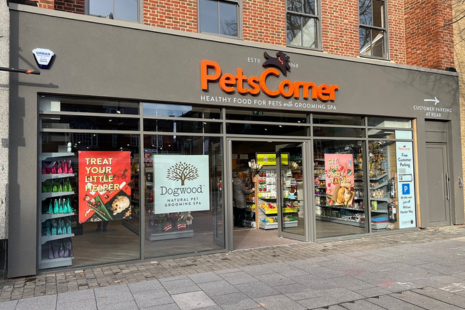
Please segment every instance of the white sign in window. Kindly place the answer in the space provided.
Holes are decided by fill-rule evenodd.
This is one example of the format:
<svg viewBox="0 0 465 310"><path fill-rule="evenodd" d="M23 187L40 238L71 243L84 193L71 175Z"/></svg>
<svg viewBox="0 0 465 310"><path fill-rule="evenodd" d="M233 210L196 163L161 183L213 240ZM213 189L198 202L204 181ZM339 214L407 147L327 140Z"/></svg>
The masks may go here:
<svg viewBox="0 0 465 310"><path fill-rule="evenodd" d="M411 142L396 142L397 157L396 161L397 163L397 167L398 179L397 177L398 192L399 200L398 198L399 214L399 228L405 228L416 227L416 208L414 187L415 189L414 178L413 146Z"/></svg>
<svg viewBox="0 0 465 310"><path fill-rule="evenodd" d="M209 177L209 166L208 155L164 155L154 154L152 156L154 171L154 192L155 214L161 214L181 212L210 210Z"/></svg>

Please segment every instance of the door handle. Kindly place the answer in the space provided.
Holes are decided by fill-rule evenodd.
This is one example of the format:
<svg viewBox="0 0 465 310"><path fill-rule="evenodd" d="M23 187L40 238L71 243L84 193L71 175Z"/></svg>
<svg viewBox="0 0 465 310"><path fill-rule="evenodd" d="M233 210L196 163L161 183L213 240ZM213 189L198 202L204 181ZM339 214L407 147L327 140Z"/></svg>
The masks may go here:
<svg viewBox="0 0 465 310"><path fill-rule="evenodd" d="M445 174L446 180L446 194L447 200L450 200L450 181L449 174L447 173Z"/></svg>

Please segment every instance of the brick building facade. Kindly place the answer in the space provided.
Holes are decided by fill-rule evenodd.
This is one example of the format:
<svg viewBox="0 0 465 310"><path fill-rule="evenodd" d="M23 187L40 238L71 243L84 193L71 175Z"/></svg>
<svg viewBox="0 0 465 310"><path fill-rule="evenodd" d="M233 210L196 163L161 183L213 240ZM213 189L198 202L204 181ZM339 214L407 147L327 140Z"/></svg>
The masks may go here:
<svg viewBox="0 0 465 310"><path fill-rule="evenodd" d="M278 238L312 243L322 238L371 233L388 230L459 224L465 223L462 180L464 172L465 138L457 133L463 128L465 109L459 104L458 73L463 65L459 43L454 52L453 14L453 0L140 0L124 1L56 0L9 1L10 32L9 61L11 68L31 68L40 71L40 75L9 74L9 144L2 140L9 150L9 172L7 206L0 205L0 254L0 271L8 263L7 277L36 274L52 268L85 268L102 264L237 250L234 226L262 229ZM232 178L242 169L249 174L250 185L269 193L254 196L247 206L247 219L234 209ZM123 172L110 177L81 175L85 162L108 163L117 151L128 166L105 167ZM159 170L177 166L177 161L188 162L202 173L180 184ZM89 182L120 179L123 191L89 192ZM271 170L259 181L253 178L251 168L262 153ZM326 165L340 178L326 187ZM55 164L63 170L73 162L74 173L53 173ZM100 222L109 222L112 240L103 233ZM53 253L59 248L76 249L73 256ZM185 191L184 183L199 182ZM121 199L121 209L112 206ZM52 233L58 225L63 233ZM349 167L337 166L339 160ZM286 145L286 152L277 151Z"/></svg>
<svg viewBox="0 0 465 310"><path fill-rule="evenodd" d="M440 0L389 0L387 4L388 36L390 60L395 63L422 67L443 70L447 67L454 67L454 51L452 25L447 25L452 18L452 6L453 0L448 1ZM321 5L321 17L322 51L330 54L351 57L359 57L359 0L346 0L326 1L322 0ZM241 10L242 40L280 46L286 46L286 0L243 0ZM198 32L197 13L198 0L150 0L143 2L143 24L176 30L191 32ZM85 14L85 0L38 0L38 7L79 14Z"/></svg>

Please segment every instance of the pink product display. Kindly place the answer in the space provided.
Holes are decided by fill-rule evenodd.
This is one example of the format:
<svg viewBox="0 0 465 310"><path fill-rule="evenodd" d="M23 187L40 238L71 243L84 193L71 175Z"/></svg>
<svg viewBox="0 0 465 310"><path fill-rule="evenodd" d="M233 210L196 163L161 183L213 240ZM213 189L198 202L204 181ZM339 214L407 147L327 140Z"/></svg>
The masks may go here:
<svg viewBox="0 0 465 310"><path fill-rule="evenodd" d="M42 174L74 174L71 162L71 160L65 160L63 161L56 161L48 163L44 163L42 169Z"/></svg>

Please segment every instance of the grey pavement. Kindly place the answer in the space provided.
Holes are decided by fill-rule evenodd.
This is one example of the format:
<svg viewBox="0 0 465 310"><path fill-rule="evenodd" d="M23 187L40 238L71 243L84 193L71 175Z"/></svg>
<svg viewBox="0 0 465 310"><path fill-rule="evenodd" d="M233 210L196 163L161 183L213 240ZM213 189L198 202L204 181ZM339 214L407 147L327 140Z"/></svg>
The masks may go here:
<svg viewBox="0 0 465 310"><path fill-rule="evenodd" d="M354 239L333 239L317 243L299 243L282 246L244 250L185 258L161 260L51 273L30 277L0 280L0 309L64 309L109 309L113 310L122 309L209 309L293 309L334 309L465 309L465 225L422 230L413 230L365 236Z"/></svg>

